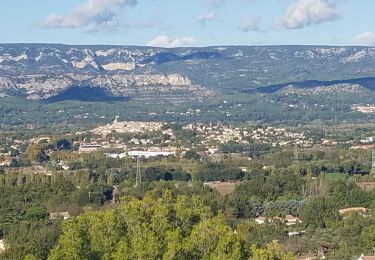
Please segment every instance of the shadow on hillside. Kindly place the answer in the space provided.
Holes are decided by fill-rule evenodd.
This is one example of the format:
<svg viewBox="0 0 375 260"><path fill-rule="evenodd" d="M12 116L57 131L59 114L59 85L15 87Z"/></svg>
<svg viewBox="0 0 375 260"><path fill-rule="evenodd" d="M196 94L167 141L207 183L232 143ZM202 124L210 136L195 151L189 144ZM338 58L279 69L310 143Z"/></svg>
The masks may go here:
<svg viewBox="0 0 375 260"><path fill-rule="evenodd" d="M77 101L90 102L104 102L125 101L129 101L131 97L118 96L114 96L103 88L97 87L81 87L75 86L64 90L57 95L49 98L44 101L47 103L53 103L71 100Z"/></svg>

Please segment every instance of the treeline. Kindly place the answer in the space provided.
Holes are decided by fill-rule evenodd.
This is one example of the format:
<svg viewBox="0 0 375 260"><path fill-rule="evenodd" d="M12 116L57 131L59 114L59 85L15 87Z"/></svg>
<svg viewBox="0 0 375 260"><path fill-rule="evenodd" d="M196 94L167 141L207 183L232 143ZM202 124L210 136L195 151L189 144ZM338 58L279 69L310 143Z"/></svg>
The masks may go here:
<svg viewBox="0 0 375 260"><path fill-rule="evenodd" d="M181 171L173 169L169 169L165 167L147 167L145 171L143 176L143 180L150 181L160 181L158 180L170 181L174 180L175 181L190 181L191 179L191 174L188 173L184 171Z"/></svg>
<svg viewBox="0 0 375 260"><path fill-rule="evenodd" d="M221 98L227 101L224 105L221 100L209 99L204 102L193 102L189 101L170 105L174 107L175 114L167 113L169 106L156 100L150 100L148 106L144 106L143 101L133 100L128 101L98 102L66 101L49 104L13 97L1 98L0 116L1 120L0 127L8 129L17 129L31 125L36 129L52 129L59 132L68 131L72 129L81 129L85 127L108 123L113 120L113 115L118 115L122 118L132 120L148 120L185 123L194 122L217 122L221 121L239 123L250 121L256 122L279 123L297 126L302 123L308 123L317 120L339 123L344 122L367 122L375 119L374 115L350 111L352 106L355 102L352 94L345 93L305 95L290 93L286 95L279 93L265 95L232 93ZM356 93L363 104L372 104L374 96L374 92ZM184 113L189 109L201 109L199 114L190 115Z"/></svg>
<svg viewBox="0 0 375 260"><path fill-rule="evenodd" d="M15 226L21 221L27 219L30 214L30 209L37 207L47 210L64 210L68 209L77 214L82 211L82 207L88 205L102 205L107 201L111 201L113 187L104 183L89 183L85 186L75 186L68 178L58 174L51 176L44 176L28 174L27 175L19 174L8 174L4 175L0 175L0 193L3 194L0 203L0 235L12 229L13 225Z"/></svg>
<svg viewBox="0 0 375 260"><path fill-rule="evenodd" d="M245 175L245 174L241 169L222 163L203 163L205 164L201 164L195 176L197 180L204 181L215 181L236 180L241 180Z"/></svg>

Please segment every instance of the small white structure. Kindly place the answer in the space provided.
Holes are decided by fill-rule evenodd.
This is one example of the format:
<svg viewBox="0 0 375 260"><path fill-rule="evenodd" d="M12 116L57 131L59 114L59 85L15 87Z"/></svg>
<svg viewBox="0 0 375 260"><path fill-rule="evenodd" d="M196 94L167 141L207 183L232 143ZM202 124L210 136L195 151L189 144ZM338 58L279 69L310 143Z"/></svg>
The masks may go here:
<svg viewBox="0 0 375 260"><path fill-rule="evenodd" d="M295 225L302 222L298 217L295 217L291 215L286 215L286 217L284 219L286 225L288 226Z"/></svg>
<svg viewBox="0 0 375 260"><path fill-rule="evenodd" d="M1 255L4 251L5 253L6 246L4 240L0 240L0 253Z"/></svg>
<svg viewBox="0 0 375 260"><path fill-rule="evenodd" d="M82 144L79 148L79 153L90 153L98 150L102 148L102 145L94 144Z"/></svg>
<svg viewBox="0 0 375 260"><path fill-rule="evenodd" d="M266 218L264 217L260 217L262 216L258 217L255 219L255 222L258 224L264 224L266 222Z"/></svg>
<svg viewBox="0 0 375 260"><path fill-rule="evenodd" d="M70 214L66 211L64 212L53 212L49 213L49 219L54 220L58 219L62 219L66 220L66 219L70 218Z"/></svg>
<svg viewBox="0 0 375 260"><path fill-rule="evenodd" d="M356 260L375 260L375 256L365 256L364 254L360 254L362 255Z"/></svg>
<svg viewBox="0 0 375 260"><path fill-rule="evenodd" d="M174 155L174 153L173 152L159 151L129 151L128 154L129 156L134 158L141 157L147 158L160 156L164 156L166 157L170 155Z"/></svg>

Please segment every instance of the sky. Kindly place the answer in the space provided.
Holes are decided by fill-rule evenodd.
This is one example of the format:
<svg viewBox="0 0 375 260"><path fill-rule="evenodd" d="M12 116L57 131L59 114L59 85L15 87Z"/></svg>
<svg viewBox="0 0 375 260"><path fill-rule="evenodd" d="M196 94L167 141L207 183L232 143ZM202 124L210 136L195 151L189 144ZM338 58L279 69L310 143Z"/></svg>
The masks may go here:
<svg viewBox="0 0 375 260"><path fill-rule="evenodd" d="M360 45L375 46L375 0L369 0L31 0L0 0L0 43L56 43L90 45L102 44L113 45L144 45L164 47L237 45Z"/></svg>

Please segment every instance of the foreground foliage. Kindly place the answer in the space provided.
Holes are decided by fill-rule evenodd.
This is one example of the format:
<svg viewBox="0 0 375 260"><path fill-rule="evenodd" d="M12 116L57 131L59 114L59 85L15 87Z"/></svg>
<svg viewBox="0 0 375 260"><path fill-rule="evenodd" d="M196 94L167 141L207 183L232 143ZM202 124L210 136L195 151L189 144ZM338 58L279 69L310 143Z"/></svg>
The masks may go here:
<svg viewBox="0 0 375 260"><path fill-rule="evenodd" d="M235 232L226 223L224 215L220 214L214 215L210 207L205 205L202 198L198 196L187 197L179 195L174 199L168 190L158 199L149 194L142 200L131 198L124 198L121 204L116 208L103 211L89 211L78 217L63 223L63 232L56 246L51 252L49 259L193 259L263 259L263 255L271 259L293 259L292 255L283 251L279 245L270 245L265 248L257 248L246 243L241 232Z"/></svg>

